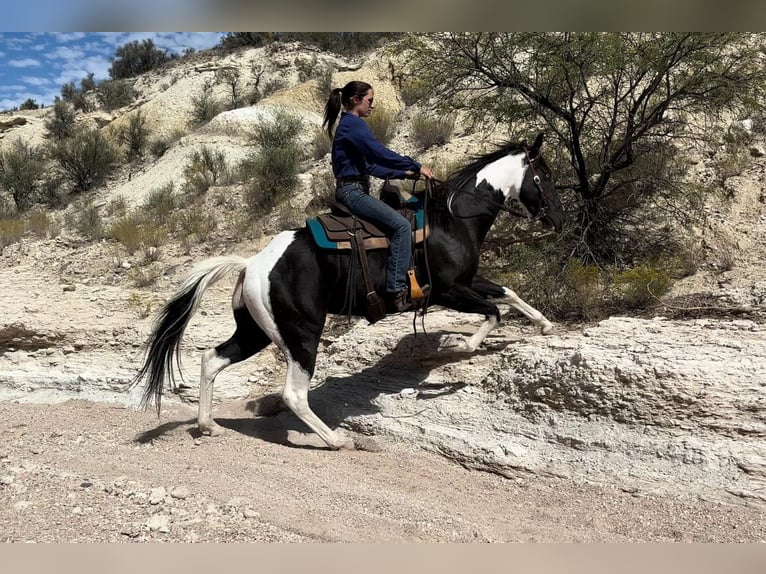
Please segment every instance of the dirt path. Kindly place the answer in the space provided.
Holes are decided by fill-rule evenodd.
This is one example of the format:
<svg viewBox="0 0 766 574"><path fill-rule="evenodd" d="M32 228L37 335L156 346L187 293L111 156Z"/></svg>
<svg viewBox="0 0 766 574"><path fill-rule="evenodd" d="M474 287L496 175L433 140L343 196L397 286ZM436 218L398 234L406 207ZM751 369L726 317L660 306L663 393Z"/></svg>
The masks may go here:
<svg viewBox="0 0 766 574"><path fill-rule="evenodd" d="M766 515L757 507L634 495L616 490L576 485L568 481L520 475L516 480L464 469L436 456L378 438L379 451L332 452L324 449L290 445L286 435L297 421L287 412L272 418L253 418L235 402L219 407L220 420L232 429L220 438L197 437L192 408L172 404L158 421L154 414L109 404L70 400L55 406L0 401L0 517L3 542L40 541L74 542L121 541L465 541L765 541Z"/></svg>

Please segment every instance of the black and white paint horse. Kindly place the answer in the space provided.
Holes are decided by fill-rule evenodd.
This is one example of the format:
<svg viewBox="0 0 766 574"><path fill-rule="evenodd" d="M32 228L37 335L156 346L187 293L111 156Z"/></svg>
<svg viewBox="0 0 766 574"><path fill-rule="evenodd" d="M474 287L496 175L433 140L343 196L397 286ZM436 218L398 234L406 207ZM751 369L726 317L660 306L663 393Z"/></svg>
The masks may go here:
<svg viewBox="0 0 766 574"><path fill-rule="evenodd" d="M282 396L286 405L332 449L351 447L352 442L319 419L309 407L308 392L316 361L318 346L328 313L364 316L366 299L358 265L352 266L348 253L318 249L307 227L281 232L261 252L252 257L222 256L201 262L161 310L149 339L146 356L135 382L147 379L143 394L144 405L156 402L158 413L166 376L175 387L174 372L180 365L180 343L185 330L207 288L230 273L240 273L231 298L236 329L230 339L205 352L202 357L198 426L204 434L216 435L224 431L212 418L212 396L214 379L225 367L249 358L273 342L283 351L288 366ZM561 231L563 215L550 170L540 153L543 137L541 133L532 145L510 144L475 160L435 188L428 204L431 233L426 246L427 263L422 244L415 251L420 270L429 267L431 274L431 291L428 303L468 313L479 313L487 318L472 337L450 336L444 347L473 352L500 320L499 308L490 299L502 299L517 309L548 334L553 327L548 320L509 289L476 276L482 242L502 208L536 219ZM384 250L369 253L370 271L378 293L384 293L386 258Z"/></svg>

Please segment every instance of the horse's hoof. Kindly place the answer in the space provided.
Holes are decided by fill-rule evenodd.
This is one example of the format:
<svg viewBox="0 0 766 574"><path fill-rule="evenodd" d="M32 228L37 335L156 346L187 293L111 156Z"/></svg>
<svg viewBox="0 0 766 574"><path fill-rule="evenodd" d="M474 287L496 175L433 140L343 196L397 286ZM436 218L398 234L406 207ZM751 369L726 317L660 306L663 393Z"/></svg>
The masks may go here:
<svg viewBox="0 0 766 574"><path fill-rule="evenodd" d="M199 428L203 435L205 435L213 437L222 435L225 433L225 429L219 425L214 423L209 425L200 425Z"/></svg>
<svg viewBox="0 0 766 574"><path fill-rule="evenodd" d="M465 337L458 335L445 335L440 340L438 348L438 351L469 351L471 350Z"/></svg>
<svg viewBox="0 0 766 574"><path fill-rule="evenodd" d="M334 448L340 451L354 451L358 449L354 440L350 438L346 438L338 443Z"/></svg>
<svg viewBox="0 0 766 574"><path fill-rule="evenodd" d="M548 322L545 323L541 325L541 333L544 335L548 335L553 333L554 327L552 323Z"/></svg>

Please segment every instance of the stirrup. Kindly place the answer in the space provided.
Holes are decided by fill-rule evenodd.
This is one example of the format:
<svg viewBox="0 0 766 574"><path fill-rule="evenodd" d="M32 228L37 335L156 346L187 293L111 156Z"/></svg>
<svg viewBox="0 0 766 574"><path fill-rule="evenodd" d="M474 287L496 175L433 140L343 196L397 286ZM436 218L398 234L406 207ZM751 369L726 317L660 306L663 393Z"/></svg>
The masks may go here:
<svg viewBox="0 0 766 574"><path fill-rule="evenodd" d="M420 303L430 292L430 285L427 284L421 287L418 283L414 269L409 269L408 273L410 285L410 290L411 298L413 303Z"/></svg>

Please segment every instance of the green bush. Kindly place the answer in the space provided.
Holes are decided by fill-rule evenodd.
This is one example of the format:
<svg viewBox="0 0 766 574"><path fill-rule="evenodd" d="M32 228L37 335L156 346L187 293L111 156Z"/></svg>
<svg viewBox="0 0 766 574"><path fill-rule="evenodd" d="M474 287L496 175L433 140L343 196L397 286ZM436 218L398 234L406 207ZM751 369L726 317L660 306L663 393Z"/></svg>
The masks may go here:
<svg viewBox="0 0 766 574"><path fill-rule="evenodd" d="M4 189L11 195L18 211L23 211L29 208L39 197L40 181L44 178L45 169L40 150L18 138L7 150L0 150L0 189Z"/></svg>
<svg viewBox="0 0 766 574"><path fill-rule="evenodd" d="M131 255L141 248L146 252L151 248L155 249L154 254L167 241L168 233L168 227L164 225L159 225L151 219L140 213L133 213L117 219L111 226L108 235L124 246Z"/></svg>
<svg viewBox="0 0 766 574"><path fill-rule="evenodd" d="M410 78L402 84L400 92L403 101L407 106L412 105L425 98L428 94L429 89L427 83L418 78Z"/></svg>
<svg viewBox="0 0 766 574"><path fill-rule="evenodd" d="M75 132L75 112L69 104L57 98L52 108L51 117L45 121L44 125L47 131L47 137L55 141L59 141L73 136Z"/></svg>
<svg viewBox="0 0 766 574"><path fill-rule="evenodd" d="M117 153L109 141L97 129L80 132L67 140L57 142L51 147L50 152L51 157L57 164L62 176L71 183L74 193L88 190L100 183L114 170L117 159Z"/></svg>
<svg viewBox="0 0 766 574"><path fill-rule="evenodd" d="M661 267L648 264L642 264L630 269L619 272L614 276L614 283L618 291L622 304L630 308L641 308L668 292L671 286L671 281L667 271Z"/></svg>
<svg viewBox="0 0 766 574"><path fill-rule="evenodd" d="M325 65L316 77L317 85L317 93L320 101L326 101L333 88L333 77L334 71L332 65Z"/></svg>
<svg viewBox="0 0 766 574"><path fill-rule="evenodd" d="M101 81L98 85L97 90L97 98L103 107L109 111L129 105L136 99L137 93L129 81L118 79Z"/></svg>
<svg viewBox="0 0 766 574"><path fill-rule="evenodd" d="M321 159L331 152L332 146L332 142L329 138L327 132L318 128L315 131L312 141L312 157L316 160Z"/></svg>
<svg viewBox="0 0 766 574"><path fill-rule="evenodd" d="M149 143L149 149L152 155L156 158L162 157L167 151L170 147L170 142L165 138L158 138Z"/></svg>
<svg viewBox="0 0 766 574"><path fill-rule="evenodd" d="M62 86L61 91L62 100L72 105L74 109L87 113L93 111L94 106L92 104L85 95L83 90L76 88L74 82L70 82Z"/></svg>
<svg viewBox="0 0 766 574"><path fill-rule="evenodd" d="M300 151L297 145L293 144L280 147L264 148L257 153L252 161L252 169L255 174L245 193L245 200L251 212L256 213L262 213L271 210L278 202L282 198L289 194L295 187L299 171L300 157Z"/></svg>
<svg viewBox="0 0 766 574"><path fill-rule="evenodd" d="M36 209L28 214L26 221L26 229L34 235L40 237L45 238L49 236L56 228L55 222L47 212L41 209Z"/></svg>
<svg viewBox="0 0 766 574"><path fill-rule="evenodd" d="M117 79L134 77L156 68L173 58L166 50L162 50L156 47L152 39L130 42L117 48L109 72L111 78Z"/></svg>
<svg viewBox="0 0 766 574"><path fill-rule="evenodd" d="M298 138L303 126L300 118L283 110L279 110L272 120L263 122L256 127L251 138L260 148L258 152L244 163L240 171L252 176L245 194L245 200L251 212L256 213L267 211L273 208L279 200L294 189L299 171L301 158L301 149L298 143Z"/></svg>
<svg viewBox="0 0 766 574"><path fill-rule="evenodd" d="M40 106L36 103L36 100L32 98L29 98L19 105L19 110L34 110L39 109Z"/></svg>
<svg viewBox="0 0 766 574"><path fill-rule="evenodd" d="M75 216L75 229L84 237L94 240L100 240L105 236L103 220L97 208L91 203L87 203L79 210Z"/></svg>
<svg viewBox="0 0 766 574"><path fill-rule="evenodd" d="M443 145L450 141L451 136L454 129L454 119L450 117L435 117L419 116L414 119L412 123L412 135L415 142L419 149L424 150L436 145Z"/></svg>
<svg viewBox="0 0 766 574"><path fill-rule="evenodd" d="M376 108L370 117L363 118L368 125L373 134L382 144L387 145L391 140L395 134L395 113L384 108Z"/></svg>
<svg viewBox="0 0 766 574"><path fill-rule="evenodd" d="M24 224L23 220L16 218L8 218L4 217L0 219L0 248L18 242L21 238L24 232Z"/></svg>
<svg viewBox="0 0 766 574"><path fill-rule="evenodd" d="M277 110L272 120L268 120L260 123L254 128L251 138L255 144L265 148L273 148L294 145L303 128L303 123L300 117L284 110Z"/></svg>
<svg viewBox="0 0 766 574"><path fill-rule="evenodd" d="M147 147L150 130L147 126L147 120L140 109L137 112L129 116L127 125L122 127L118 133L118 139L126 148L126 155L128 161L142 158Z"/></svg>
<svg viewBox="0 0 766 574"><path fill-rule="evenodd" d="M152 222L159 225L167 224L171 219L173 214L178 206L177 196L174 191L174 185L172 182L162 187L155 189L148 194L144 200L142 206L143 215Z"/></svg>
<svg viewBox="0 0 766 574"><path fill-rule="evenodd" d="M184 186L186 191L193 194L203 193L215 184L224 184L230 181L230 171L223 152L204 146L192 153L184 170L185 180Z"/></svg>
<svg viewBox="0 0 766 574"><path fill-rule="evenodd" d="M214 82L207 81L203 84L201 93L192 97L191 124L197 126L207 123L222 111L224 106L213 96Z"/></svg>

